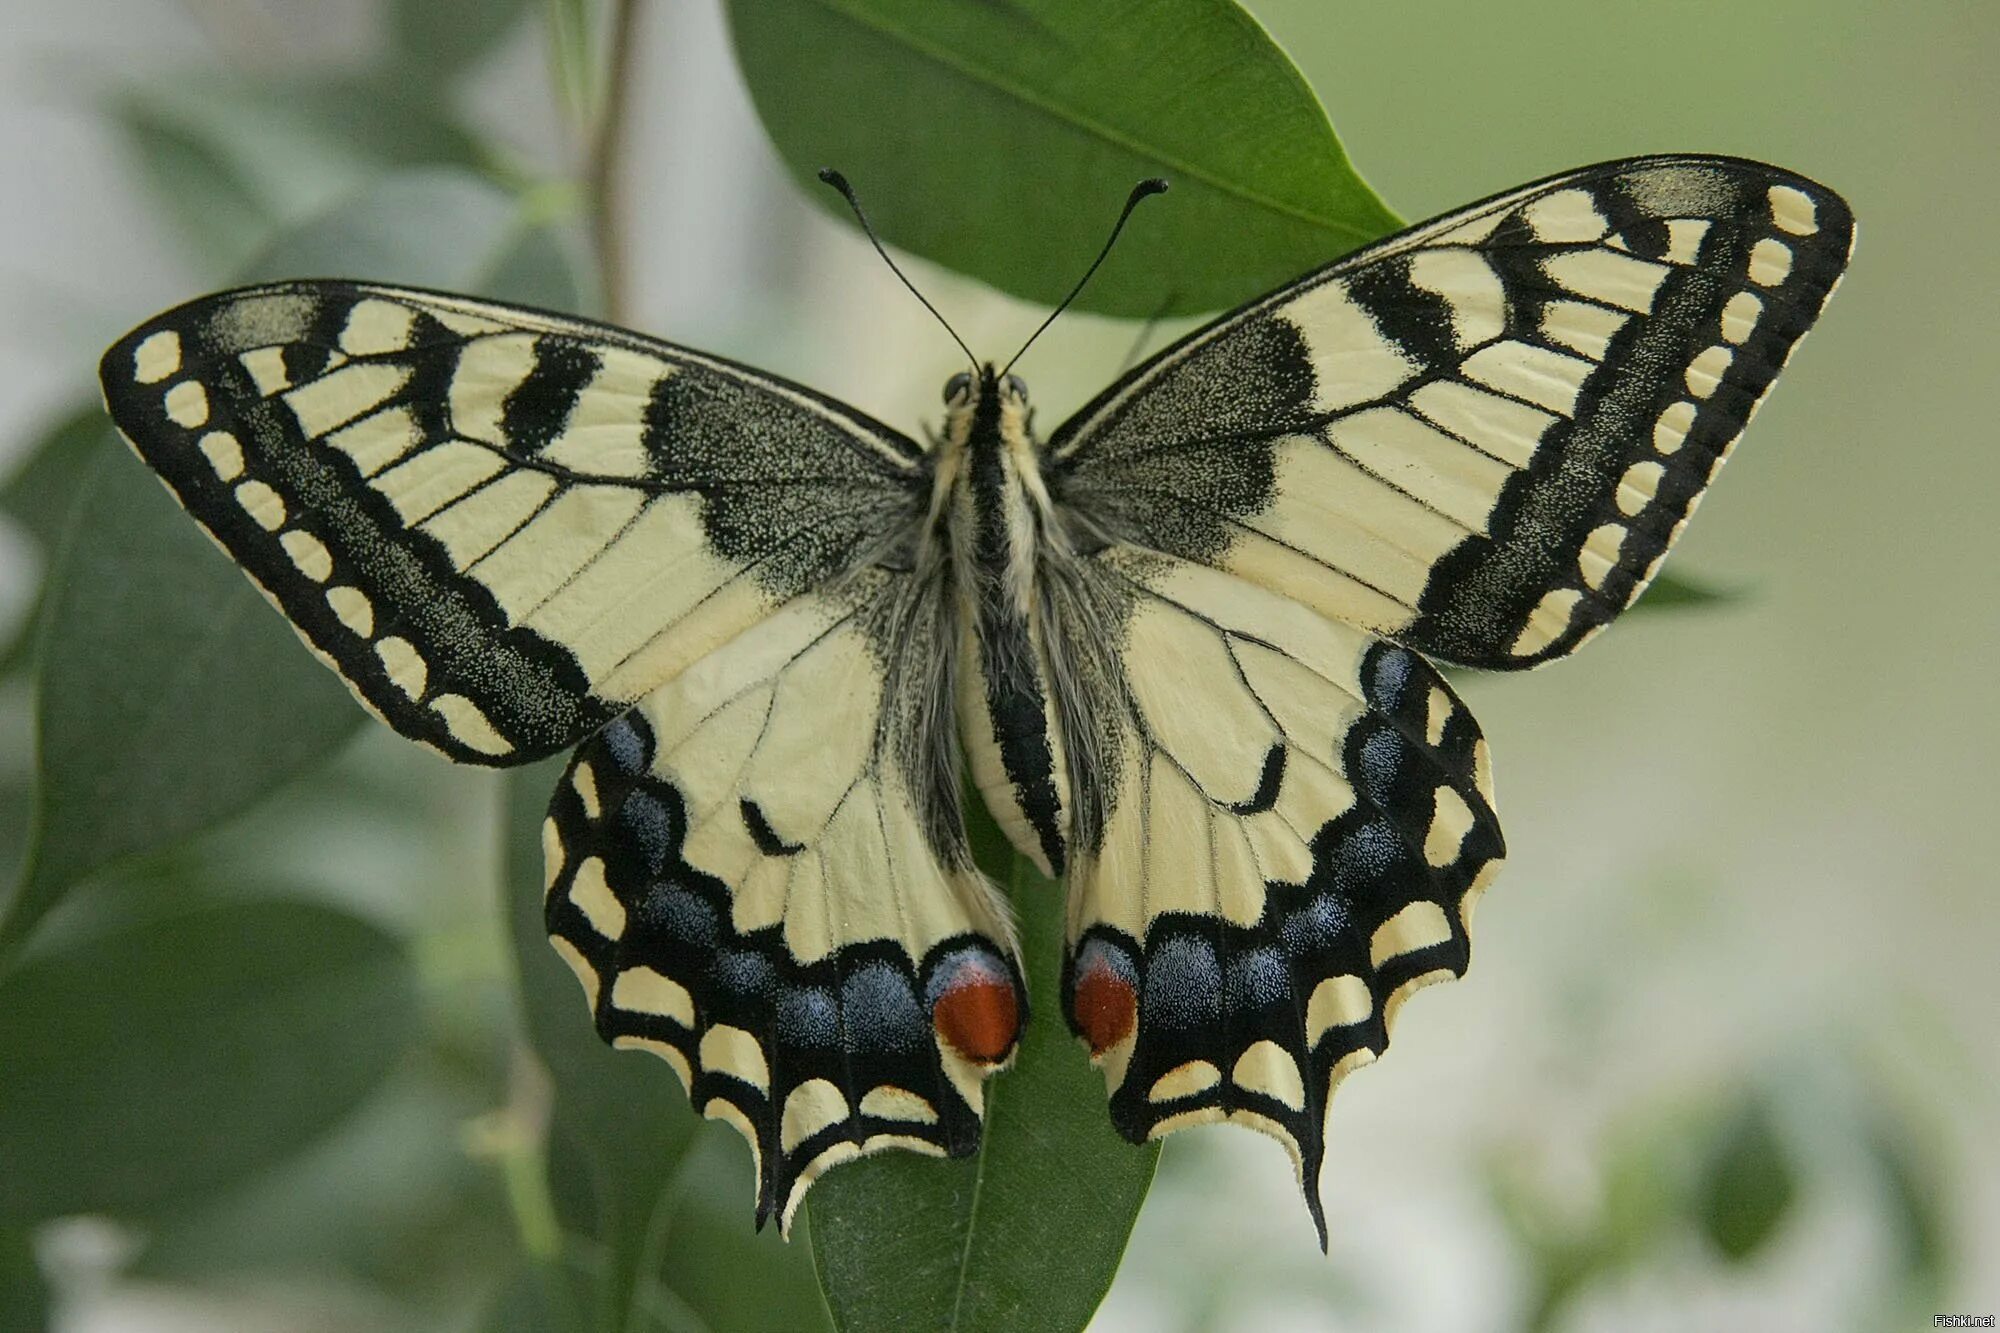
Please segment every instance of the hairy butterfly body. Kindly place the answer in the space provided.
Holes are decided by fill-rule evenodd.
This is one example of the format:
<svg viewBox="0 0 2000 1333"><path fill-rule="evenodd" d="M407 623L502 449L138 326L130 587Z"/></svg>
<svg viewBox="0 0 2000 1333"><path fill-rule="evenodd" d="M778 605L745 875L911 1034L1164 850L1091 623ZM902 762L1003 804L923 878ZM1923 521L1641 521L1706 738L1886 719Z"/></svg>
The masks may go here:
<svg viewBox="0 0 2000 1333"><path fill-rule="evenodd" d="M1853 224L1840 198L1799 176L1737 159L1679 156L1609 162L1530 185L1392 236L1221 318L1128 373L1043 442L1033 432L1025 385L990 365L951 381L943 435L931 449L824 396L744 366L586 321L429 292L340 281L284 282L202 298L143 325L107 351L100 373L113 419L178 498L384 722L455 760L508 765L577 746L544 825L550 939L577 973L603 1036L668 1060L702 1113L739 1129L758 1163L758 1216L789 1224L807 1188L828 1166L888 1147L961 1156L978 1145L985 1079L1011 1059L1029 1007L1007 903L972 863L959 804L964 771L1019 851L1068 885L1061 1011L1105 1073L1114 1124L1133 1141L1223 1119L1270 1133L1294 1157L1316 1225L1326 1106L1341 1077L1379 1056L1406 997L1467 967L1471 912L1503 856L1484 740L1432 660L1506 670L1566 656L1638 597L1847 260Z"/></svg>

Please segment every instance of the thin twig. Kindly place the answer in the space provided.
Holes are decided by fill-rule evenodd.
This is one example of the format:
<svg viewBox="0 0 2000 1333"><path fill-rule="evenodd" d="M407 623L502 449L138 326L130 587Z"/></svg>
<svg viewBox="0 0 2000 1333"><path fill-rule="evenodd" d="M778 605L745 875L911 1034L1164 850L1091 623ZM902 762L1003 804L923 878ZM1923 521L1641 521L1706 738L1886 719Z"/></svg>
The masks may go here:
<svg viewBox="0 0 2000 1333"><path fill-rule="evenodd" d="M624 323L627 303L627 255L622 212L623 165L632 73L634 64L637 0L613 0L606 80L586 163L585 184L589 202L590 228L599 271L599 284L606 317L614 323Z"/></svg>

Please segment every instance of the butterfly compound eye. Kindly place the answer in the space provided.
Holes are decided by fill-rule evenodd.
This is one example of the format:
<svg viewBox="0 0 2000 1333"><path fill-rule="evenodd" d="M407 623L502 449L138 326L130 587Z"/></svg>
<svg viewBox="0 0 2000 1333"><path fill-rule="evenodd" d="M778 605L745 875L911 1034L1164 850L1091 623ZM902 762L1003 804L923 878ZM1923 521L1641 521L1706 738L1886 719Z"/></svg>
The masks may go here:
<svg viewBox="0 0 2000 1333"><path fill-rule="evenodd" d="M1018 375L1008 374L1003 381L1004 390L1008 396L1018 401L1025 402L1028 396L1026 383Z"/></svg>
<svg viewBox="0 0 2000 1333"><path fill-rule="evenodd" d="M946 404L950 405L963 399L969 394L972 380L968 372L958 372L947 381L944 388L943 399Z"/></svg>

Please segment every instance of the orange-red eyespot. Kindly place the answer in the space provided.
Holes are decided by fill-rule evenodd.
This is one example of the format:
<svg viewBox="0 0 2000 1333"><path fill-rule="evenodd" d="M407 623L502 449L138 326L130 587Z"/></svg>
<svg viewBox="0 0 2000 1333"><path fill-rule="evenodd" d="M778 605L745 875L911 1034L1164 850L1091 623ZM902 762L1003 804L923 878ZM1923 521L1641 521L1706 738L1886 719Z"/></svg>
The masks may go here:
<svg viewBox="0 0 2000 1333"><path fill-rule="evenodd" d="M1070 1017L1073 1026L1088 1043L1092 1056L1098 1056L1126 1040L1135 1028L1137 1003L1136 969L1124 950L1104 940L1092 938L1078 954L1075 965Z"/></svg>
<svg viewBox="0 0 2000 1333"><path fill-rule="evenodd" d="M932 1018L937 1031L964 1059L989 1066L1004 1061L1013 1049L1020 1032L1020 1001L1010 971L1000 959L983 949L967 948L944 959L933 975L928 988L932 1001Z"/></svg>

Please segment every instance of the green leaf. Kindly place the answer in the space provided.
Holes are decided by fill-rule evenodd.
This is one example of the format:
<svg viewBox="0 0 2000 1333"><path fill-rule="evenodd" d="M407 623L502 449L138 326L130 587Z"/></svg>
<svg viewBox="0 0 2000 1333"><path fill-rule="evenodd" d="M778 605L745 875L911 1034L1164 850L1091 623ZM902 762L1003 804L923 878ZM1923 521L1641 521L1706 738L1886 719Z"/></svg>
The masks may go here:
<svg viewBox="0 0 2000 1333"><path fill-rule="evenodd" d="M46 1333L52 1324L49 1293L33 1252L31 1236L27 1228L0 1226L0 1333Z"/></svg>
<svg viewBox="0 0 2000 1333"><path fill-rule="evenodd" d="M890 1152L832 1170L818 1182L807 1200L821 1281L837 1327L859 1333L890 1333L894 1330L1082 1330L1109 1287L1155 1170L1159 1145L1133 1146L1114 1133L1106 1110L1103 1080L1064 1024L1057 1005L1064 916L1061 887L1008 853L1034 1013L1014 1069L989 1080L983 1147L973 1159L950 1162ZM983 865L993 865L991 849L1006 844L974 800L972 822Z"/></svg>
<svg viewBox="0 0 2000 1333"><path fill-rule="evenodd" d="M57 417L25 451L25 457L0 485L0 512L19 525L46 551L56 547L65 525L67 510L101 447L113 433L100 406L93 402L75 407Z"/></svg>
<svg viewBox="0 0 2000 1333"><path fill-rule="evenodd" d="M679 1197L661 1245L660 1283L712 1329L758 1330L781 1329L791 1333L807 1333L833 1327L813 1270L810 1228L801 1218L787 1244L772 1227L756 1234L750 1226L751 1171L743 1145L735 1133L705 1123L680 1168Z"/></svg>
<svg viewBox="0 0 2000 1333"><path fill-rule="evenodd" d="M0 689L0 882L12 882L24 865L33 818L34 796L25 767L25 757L31 746L28 734L30 727L16 689Z"/></svg>
<svg viewBox="0 0 2000 1333"><path fill-rule="evenodd" d="M372 1284L407 1301L436 1303L463 1286L470 1274L497 1273L515 1257L497 1172L467 1153L468 1127L503 1095L487 1078L457 1078L440 1052L428 1048L333 1131L298 1154L214 1196L168 1207L148 1219L145 1248L124 1270L127 1277L196 1283L248 1272L332 1277Z"/></svg>
<svg viewBox="0 0 2000 1333"><path fill-rule="evenodd" d="M601 64L598 57L600 19L605 0L546 0L545 10L552 79L562 107L573 128L588 127L596 118L603 94Z"/></svg>
<svg viewBox="0 0 2000 1333"><path fill-rule="evenodd" d="M588 1006L576 980L550 946L543 920L543 862L539 835L550 794L563 769L564 759L554 759L510 773L507 778L505 894L529 1040L554 1080L556 1103L552 1132L566 1152L551 1151L572 1173L556 1192L581 1201L590 1237L602 1246L596 1326L619 1327L647 1264L646 1233L660 1199L689 1145L697 1123L678 1084L662 1061L608 1048L593 1030Z"/></svg>
<svg viewBox="0 0 2000 1333"><path fill-rule="evenodd" d="M138 97L115 108L112 116L138 169L139 180L149 187L155 203L210 273L231 271L274 231L287 208L311 207L272 197L274 192L210 136ZM329 174L337 179L349 173L344 166Z"/></svg>
<svg viewBox="0 0 2000 1333"><path fill-rule="evenodd" d="M1632 609L1650 611L1675 610L1724 605L1739 600L1741 593L1716 586L1705 581L1664 573L1654 579L1642 593Z"/></svg>
<svg viewBox="0 0 2000 1333"><path fill-rule="evenodd" d="M111 109L162 209L215 274L234 273L279 231L334 206L384 170L424 163L476 165L482 156L471 140L419 97L408 78L300 83L296 78L261 83L212 74L198 79L182 78L126 92Z"/></svg>
<svg viewBox="0 0 2000 1333"><path fill-rule="evenodd" d="M0 943L19 939L71 884L121 857L157 849L212 826L243 809L341 744L364 719L337 679L313 660L255 590L203 536L141 465L119 454L105 459L81 500L47 588L47 628L40 648L40 805L30 870L0 916ZM333 274L460 290L483 291L496 281L534 284L539 299L573 305L576 285L562 281L563 250L538 246L519 201L489 183L450 168L394 172L278 241L249 272L250 279Z"/></svg>
<svg viewBox="0 0 2000 1333"><path fill-rule="evenodd" d="M1397 228L1399 220L1354 172L1317 99L1289 58L1245 11L1229 0L1157 0L1142 6L1074 3L1070 0L729 0L736 54L763 124L794 176L824 206L845 214L838 198L813 179L818 168L835 165L852 180L885 239L1018 296L1049 305L1062 298L1096 253L1133 182L1156 174L1171 180L1173 192L1144 206L1078 303L1081 308L1134 317L1193 313L1239 303Z"/></svg>
<svg viewBox="0 0 2000 1333"><path fill-rule="evenodd" d="M441 83L487 56L519 23L527 0L392 0L387 13L391 46L388 58L399 68L400 78L423 88Z"/></svg>
<svg viewBox="0 0 2000 1333"><path fill-rule="evenodd" d="M40 788L30 867L0 917L0 942L17 942L72 883L123 857L169 845L238 812L345 741L364 717L336 678L316 663L248 581L203 537L154 478L133 460L111 454L103 460L79 505L47 591L47 628L40 647L38 710Z"/></svg>
<svg viewBox="0 0 2000 1333"><path fill-rule="evenodd" d="M1795 1170L1767 1106L1753 1098L1736 1109L1718 1133L1694 1194L1696 1223L1712 1245L1731 1263L1744 1263L1771 1241L1787 1215L1796 1193Z"/></svg>
<svg viewBox="0 0 2000 1333"><path fill-rule="evenodd" d="M292 79L257 86L268 99L290 99L310 126L359 154L372 170L408 169L425 166L483 170L494 165L492 152L454 118L443 82L418 76L408 70L389 70L302 84ZM441 4L444 0L425 0L427 7Z"/></svg>
<svg viewBox="0 0 2000 1333"><path fill-rule="evenodd" d="M581 1311L582 1302L569 1272L528 1267L520 1270L501 1288L477 1325L479 1333L590 1333Z"/></svg>
<svg viewBox="0 0 2000 1333"><path fill-rule="evenodd" d="M492 260L482 289L487 296L538 308L588 316L596 313L598 299L594 291L594 278L570 229L544 224L522 234Z"/></svg>
<svg viewBox="0 0 2000 1333"><path fill-rule="evenodd" d="M730 1130L699 1121L666 1064L644 1053L611 1050L596 1033L578 983L549 945L542 917L543 867L539 829L564 761L556 759L512 773L507 780L507 908L520 976L526 1032L553 1079L556 1093L550 1144L550 1193L567 1230L579 1233L590 1279L588 1328L626 1328L628 1320L691 1315L712 1330L781 1328L804 1332L825 1324L803 1244L785 1245L751 1233L755 1183L746 1150ZM514 1294L502 1319L560 1300L561 1289L545 1279Z"/></svg>
<svg viewBox="0 0 2000 1333"><path fill-rule="evenodd" d="M526 229L520 201L482 178L454 168L413 168L389 173L342 199L338 205L287 232L261 253L242 276L246 282L301 277L344 277L462 291L483 291L499 267L517 248Z"/></svg>
<svg viewBox="0 0 2000 1333"><path fill-rule="evenodd" d="M6 1096L0 1099L0 1222L27 1222L84 1212L143 1213L240 1180L296 1151L342 1118L378 1085L409 1044L416 1026L414 980L398 942L378 929L333 909L298 902L262 901L185 911L40 952L0 980L0 1069L6 1070Z"/></svg>
<svg viewBox="0 0 2000 1333"><path fill-rule="evenodd" d="M1904 1318L1921 1311L1938 1309L1951 1283L1953 1249L1950 1220L1953 1210L1953 1191L1945 1187L1908 1126L1885 1105L1869 1116L1862 1127L1865 1150L1880 1178L1885 1209L1897 1250L1896 1290L1890 1301L1895 1317Z"/></svg>
<svg viewBox="0 0 2000 1333"><path fill-rule="evenodd" d="M103 455L115 449L115 435L101 408L94 403L63 414L27 449L25 458L0 486L0 513L21 527L41 549L45 565L53 557L87 476ZM39 611L32 607L0 650L0 676L7 676L27 665L39 620Z"/></svg>

